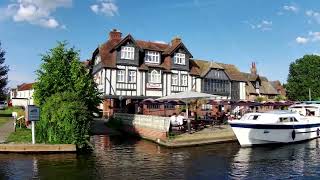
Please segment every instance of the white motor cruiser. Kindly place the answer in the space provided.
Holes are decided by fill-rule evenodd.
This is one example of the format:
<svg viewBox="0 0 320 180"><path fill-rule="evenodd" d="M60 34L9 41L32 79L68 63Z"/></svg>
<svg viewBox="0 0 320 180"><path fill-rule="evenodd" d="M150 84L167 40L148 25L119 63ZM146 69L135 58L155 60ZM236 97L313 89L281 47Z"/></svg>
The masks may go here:
<svg viewBox="0 0 320 180"><path fill-rule="evenodd" d="M228 121L239 142L241 146L249 146L262 144L281 143L290 143L302 141L311 139L316 138L320 136L320 119L319 115L320 113L318 105L304 105L300 104L300 106L293 105L288 111L273 111L262 113L248 113L243 116L240 120L234 120ZM308 112L313 111L311 114Z"/></svg>

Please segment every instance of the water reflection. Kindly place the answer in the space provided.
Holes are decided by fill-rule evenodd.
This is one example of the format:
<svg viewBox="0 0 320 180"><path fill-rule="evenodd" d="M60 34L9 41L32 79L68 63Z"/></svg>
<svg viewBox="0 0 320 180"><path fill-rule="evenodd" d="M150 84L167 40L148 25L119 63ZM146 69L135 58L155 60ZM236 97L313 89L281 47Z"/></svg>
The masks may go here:
<svg viewBox="0 0 320 180"><path fill-rule="evenodd" d="M257 179L272 178L290 179L295 178L314 178L320 175L318 172L319 163L318 159L320 151L319 146L319 140L317 139L315 140L298 144L287 145L283 146L269 147L244 148L240 148L237 154L235 155L231 164L231 170L229 174L230 179L231 178Z"/></svg>
<svg viewBox="0 0 320 180"><path fill-rule="evenodd" d="M189 148L175 149L168 149L143 140L123 137L94 136L91 140L95 148L93 154L89 155L62 154L42 155L32 155L0 154L0 179L82 179L80 180L89 179L256 179L285 178L289 179L296 178L312 178L320 176L318 156L320 155L319 140L298 144L278 147L240 148L237 143L221 144Z"/></svg>

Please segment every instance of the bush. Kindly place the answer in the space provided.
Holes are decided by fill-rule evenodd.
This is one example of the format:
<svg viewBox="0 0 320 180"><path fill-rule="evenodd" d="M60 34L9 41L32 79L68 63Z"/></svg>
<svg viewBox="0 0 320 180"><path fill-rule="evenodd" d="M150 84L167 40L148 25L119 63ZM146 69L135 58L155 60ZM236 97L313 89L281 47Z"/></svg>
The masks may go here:
<svg viewBox="0 0 320 180"><path fill-rule="evenodd" d="M76 144L78 148L82 149L88 147L89 143L88 142L90 123L92 118L84 102L75 93L71 92L64 92L55 94L48 98L41 108L41 112L40 119L36 126L37 130L36 132L37 138L40 142L47 143L57 144L61 143L70 144Z"/></svg>

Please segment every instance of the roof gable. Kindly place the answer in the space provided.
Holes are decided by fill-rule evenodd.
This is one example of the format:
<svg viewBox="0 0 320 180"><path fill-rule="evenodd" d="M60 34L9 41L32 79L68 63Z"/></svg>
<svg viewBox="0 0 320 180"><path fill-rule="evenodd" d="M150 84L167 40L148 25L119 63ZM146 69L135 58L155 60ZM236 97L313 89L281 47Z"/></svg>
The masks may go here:
<svg viewBox="0 0 320 180"><path fill-rule="evenodd" d="M194 57L192 55L186 47L182 42L179 43L175 44L169 47L167 47L169 48L165 50L164 54L168 55L172 55L177 50L180 48L183 48L190 56L190 58Z"/></svg>
<svg viewBox="0 0 320 180"><path fill-rule="evenodd" d="M129 34L124 38L110 50L111 52L115 50L116 49L117 49L124 44L129 41L131 41L134 45L138 47L140 51L142 50L138 45L136 41L135 42L134 38Z"/></svg>

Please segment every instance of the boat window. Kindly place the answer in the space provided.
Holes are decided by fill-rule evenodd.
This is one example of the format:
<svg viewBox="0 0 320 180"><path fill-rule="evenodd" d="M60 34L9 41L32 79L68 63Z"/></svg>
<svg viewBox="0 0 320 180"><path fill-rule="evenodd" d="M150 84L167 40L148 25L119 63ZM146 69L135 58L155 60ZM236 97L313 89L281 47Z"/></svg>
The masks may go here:
<svg viewBox="0 0 320 180"><path fill-rule="evenodd" d="M249 120L257 120L258 119L260 115L250 115L248 119Z"/></svg>
<svg viewBox="0 0 320 180"><path fill-rule="evenodd" d="M290 118L288 117L280 117L279 120L281 122L290 122Z"/></svg>
<svg viewBox="0 0 320 180"><path fill-rule="evenodd" d="M298 122L298 121L295 117L291 117L290 120L290 122Z"/></svg>

